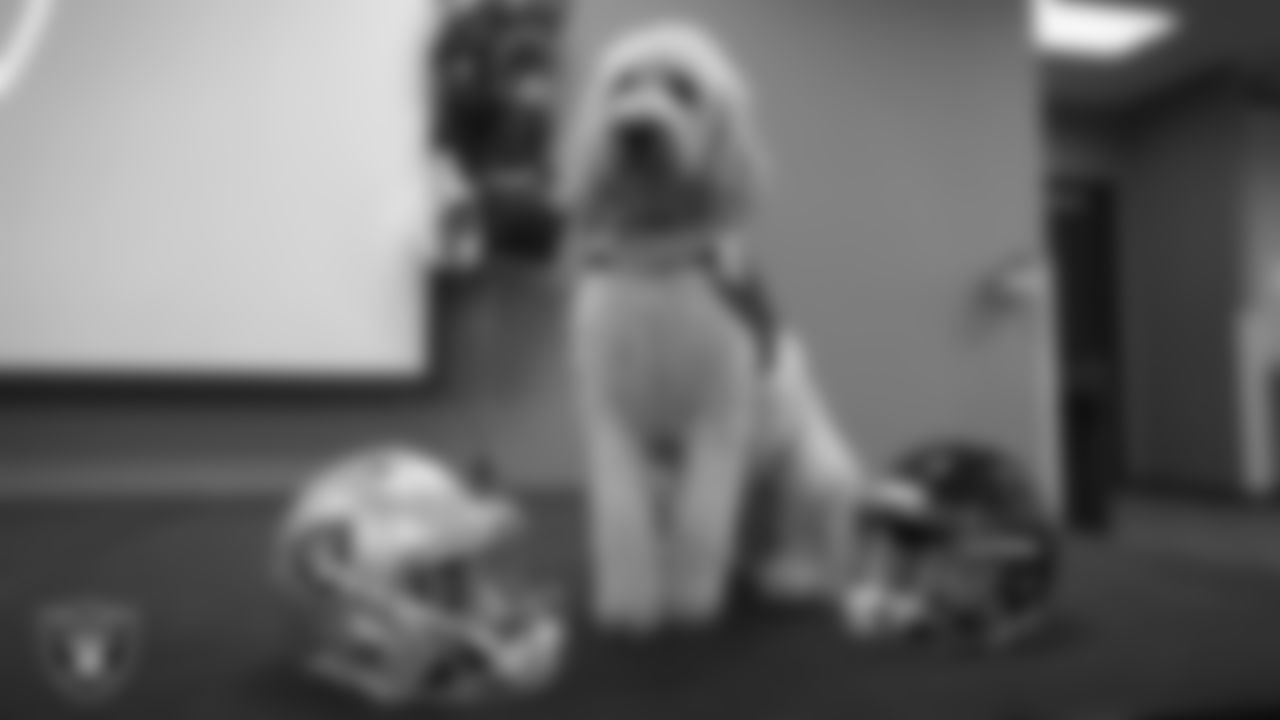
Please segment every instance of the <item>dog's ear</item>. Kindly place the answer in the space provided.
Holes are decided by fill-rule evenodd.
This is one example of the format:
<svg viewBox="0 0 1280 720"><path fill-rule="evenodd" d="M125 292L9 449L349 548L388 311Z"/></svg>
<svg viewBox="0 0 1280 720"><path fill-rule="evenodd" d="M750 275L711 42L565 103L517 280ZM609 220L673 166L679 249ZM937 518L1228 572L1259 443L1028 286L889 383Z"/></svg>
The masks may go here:
<svg viewBox="0 0 1280 720"><path fill-rule="evenodd" d="M763 140L746 94L729 91L721 98L716 138L712 156L713 190L712 200L716 214L724 221L736 224L750 217L763 194L768 162L765 156Z"/></svg>
<svg viewBox="0 0 1280 720"><path fill-rule="evenodd" d="M560 213L575 225L582 224L593 211L598 203L601 155L600 139L605 90L611 80L603 76L593 76L586 79L560 134L554 186L554 201Z"/></svg>
<svg viewBox="0 0 1280 720"><path fill-rule="evenodd" d="M558 157L556 180L556 202L567 215L578 215L589 201L588 196L599 169L595 167L599 148L598 138L602 100L603 78L593 76L585 79L575 93L571 103L572 112L568 113L559 136Z"/></svg>
<svg viewBox="0 0 1280 720"><path fill-rule="evenodd" d="M584 136L589 112L585 105L590 101L584 98L578 101L574 111L567 119L564 131L560 133L553 194L554 203L563 216L575 220L581 214L593 171L592 164L591 139Z"/></svg>

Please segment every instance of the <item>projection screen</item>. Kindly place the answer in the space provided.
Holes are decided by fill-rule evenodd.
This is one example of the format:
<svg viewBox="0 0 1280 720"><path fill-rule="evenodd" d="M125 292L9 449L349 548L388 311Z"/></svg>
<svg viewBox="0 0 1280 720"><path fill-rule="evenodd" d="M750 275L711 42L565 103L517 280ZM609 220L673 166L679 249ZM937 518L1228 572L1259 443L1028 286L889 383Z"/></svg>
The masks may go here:
<svg viewBox="0 0 1280 720"><path fill-rule="evenodd" d="M431 326L427 266L432 209L422 147L429 118L422 54L436 21L430 0L59 0L0 0L0 371L85 374L409 378L429 371ZM405 213L405 197L412 197L416 213Z"/></svg>

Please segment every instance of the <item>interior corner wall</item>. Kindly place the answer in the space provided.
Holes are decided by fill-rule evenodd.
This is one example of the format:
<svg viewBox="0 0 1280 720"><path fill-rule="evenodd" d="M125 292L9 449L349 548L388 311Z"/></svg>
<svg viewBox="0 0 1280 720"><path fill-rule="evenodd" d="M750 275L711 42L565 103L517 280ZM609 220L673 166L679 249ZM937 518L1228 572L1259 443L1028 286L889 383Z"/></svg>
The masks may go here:
<svg viewBox="0 0 1280 720"><path fill-rule="evenodd" d="M589 59L608 37L640 19L672 14L703 18L730 43L757 87L768 148L776 163L763 223L752 240L761 250L785 311L808 336L832 407L871 460L879 462L922 440L956 434L991 441L1033 464L1043 457L1045 407L1036 405L1036 335L1016 324L973 335L965 307L979 276L1042 239L1042 165L1038 89L1023 3L1018 0L681 0L581 0L575 4L575 57ZM516 476L562 483L577 474L577 449L558 349L562 296L551 288L495 282L469 293L467 316L450 322L466 340L440 338L449 389L383 394L321 392L312 396L148 393L145 398L73 391L0 398L0 487L75 490L281 488L338 452L395 437L457 449L487 445L497 448L502 468ZM1060 494L1045 474L1046 495Z"/></svg>
<svg viewBox="0 0 1280 720"><path fill-rule="evenodd" d="M1241 256L1242 284L1240 298L1250 320L1242 346L1250 353L1242 359L1241 394L1242 416L1248 424L1244 429L1249 461L1246 478L1247 486L1254 496L1273 496L1280 482L1274 467L1276 457L1280 456L1280 438L1275 431L1280 399L1274 371L1274 344L1275 330L1280 323L1276 316L1278 294L1276 270L1280 267L1280 105L1273 96L1253 99L1245 110L1242 159L1247 184L1244 192L1246 240Z"/></svg>
<svg viewBox="0 0 1280 720"><path fill-rule="evenodd" d="M1280 105L1273 100L1266 103L1254 102L1245 111L1243 134L1246 151L1241 153L1247 185L1244 200L1247 204L1245 222L1247 240L1241 260L1245 283L1240 298L1247 301L1265 294L1267 280L1265 273L1280 262Z"/></svg>
<svg viewBox="0 0 1280 720"><path fill-rule="evenodd" d="M1121 217L1120 224L1126 376L1130 471L1138 485L1230 495L1240 489L1240 428L1236 405L1235 325L1240 298L1241 251L1245 244L1243 140L1245 127L1238 98L1227 92L1214 90L1167 110L1135 136L1126 149L1121 176Z"/></svg>

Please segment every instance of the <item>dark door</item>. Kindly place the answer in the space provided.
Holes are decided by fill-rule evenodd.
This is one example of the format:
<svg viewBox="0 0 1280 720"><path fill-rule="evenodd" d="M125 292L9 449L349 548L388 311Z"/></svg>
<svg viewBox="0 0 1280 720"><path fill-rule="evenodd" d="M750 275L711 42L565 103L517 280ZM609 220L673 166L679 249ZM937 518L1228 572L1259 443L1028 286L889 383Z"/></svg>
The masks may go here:
<svg viewBox="0 0 1280 720"><path fill-rule="evenodd" d="M1109 525L1112 495L1126 477L1121 399L1122 363L1119 248L1116 243L1116 210L1114 189L1101 181L1072 181L1055 184L1051 197L1050 240L1054 255L1058 301L1062 384L1061 404L1068 517L1074 527L1098 532Z"/></svg>

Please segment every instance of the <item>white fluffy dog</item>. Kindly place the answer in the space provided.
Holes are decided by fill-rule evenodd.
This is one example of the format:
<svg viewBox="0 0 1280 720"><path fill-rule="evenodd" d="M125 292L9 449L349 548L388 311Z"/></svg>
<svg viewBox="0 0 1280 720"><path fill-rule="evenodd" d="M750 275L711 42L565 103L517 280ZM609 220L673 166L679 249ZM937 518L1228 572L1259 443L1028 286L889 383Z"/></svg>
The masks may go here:
<svg viewBox="0 0 1280 720"><path fill-rule="evenodd" d="M699 625L719 617L735 574L744 569L776 591L835 599L848 582L854 511L866 486L861 469L818 390L806 348L796 333L777 324L745 251L745 228L757 204L762 166L747 86L720 42L693 23L664 21L636 29L609 45L588 86L567 141L567 157L562 167L563 199L578 249L571 314L571 354L587 457L592 612L604 627L642 632L670 622ZM764 551L754 556L745 548L744 519L756 497L767 503Z"/></svg>

